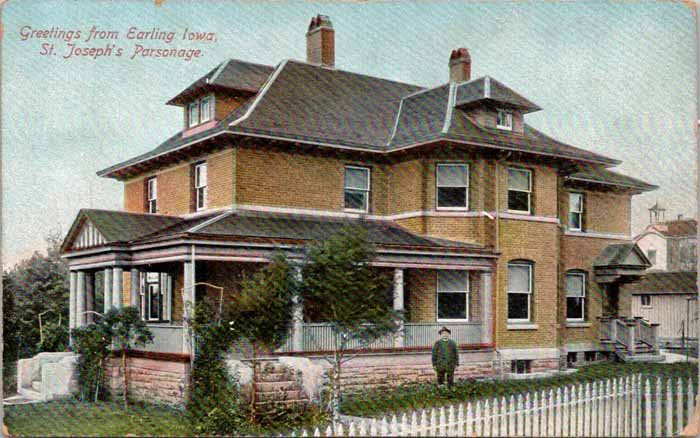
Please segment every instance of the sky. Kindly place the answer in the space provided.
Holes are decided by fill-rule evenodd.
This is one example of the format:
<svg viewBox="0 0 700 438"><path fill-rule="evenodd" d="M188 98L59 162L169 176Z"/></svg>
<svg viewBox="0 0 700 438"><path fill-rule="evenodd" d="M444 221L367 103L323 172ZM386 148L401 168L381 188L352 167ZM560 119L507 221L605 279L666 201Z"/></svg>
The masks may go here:
<svg viewBox="0 0 700 438"><path fill-rule="evenodd" d="M157 6L154 1L10 1L3 6L2 68L2 254L5 269L47 246L44 238L53 233L66 233L80 208L122 209L122 183L96 176L96 171L152 149L182 128L182 110L164 103L223 60L233 58L273 65L285 59L305 60L305 33L311 17L319 13L330 16L335 30L337 68L429 87L447 82L450 50L467 46L472 57L472 77L487 75L501 81L544 109L526 116L526 122L561 141L624 161L615 170L660 186L656 191L633 198L633 235L649 223L647 209L658 200L667 210L667 218L697 215L694 123L696 119L695 66L695 28L691 9L678 2L536 2L518 1L364 2L360 3L306 2L167 1ZM201 57L190 59L130 57L137 43L148 48L201 49ZM67 56L72 47L63 39L41 38L53 28L55 32L81 30L80 38L68 40L80 49L114 47L110 56ZM141 31L156 30L175 33L174 41L127 39L131 27ZM215 41L185 41L184 30L215 33ZM85 41L92 29L119 32L118 39ZM51 54L42 44L55 45Z"/></svg>

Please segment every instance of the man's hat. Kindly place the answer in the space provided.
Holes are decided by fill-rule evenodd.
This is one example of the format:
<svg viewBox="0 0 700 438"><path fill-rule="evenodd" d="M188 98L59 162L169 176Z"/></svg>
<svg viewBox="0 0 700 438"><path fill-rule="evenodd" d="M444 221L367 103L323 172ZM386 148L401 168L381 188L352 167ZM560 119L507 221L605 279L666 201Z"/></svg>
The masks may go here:
<svg viewBox="0 0 700 438"><path fill-rule="evenodd" d="M439 331L438 333L441 334L444 332L448 332L446 333L451 334L451 332L447 327L443 326Z"/></svg>

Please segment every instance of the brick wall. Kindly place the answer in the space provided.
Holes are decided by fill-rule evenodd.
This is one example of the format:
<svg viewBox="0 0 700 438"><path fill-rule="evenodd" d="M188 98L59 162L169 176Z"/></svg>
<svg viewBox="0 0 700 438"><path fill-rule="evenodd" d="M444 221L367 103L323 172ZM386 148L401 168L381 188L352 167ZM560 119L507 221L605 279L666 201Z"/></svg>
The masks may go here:
<svg viewBox="0 0 700 438"><path fill-rule="evenodd" d="M519 221L502 219L500 226L500 246L501 256L497 267L496 308L496 337L499 347L553 347L557 345L558 273L558 232L556 224ZM507 330L507 266L511 260L527 260L533 262L534 286L531 299L532 322L538 326L536 330Z"/></svg>
<svg viewBox="0 0 700 438"><path fill-rule="evenodd" d="M236 150L232 148L220 153L214 154L207 158L208 186L208 208L214 208L228 207L235 203L235 188Z"/></svg>
<svg viewBox="0 0 700 438"><path fill-rule="evenodd" d="M127 369L129 384L129 395L135 399L163 403L181 405L185 402L189 377L189 362L176 362L132 357L127 359ZM109 359L105 367L105 374L107 382L108 391L115 397L123 394L123 377L121 367L121 359Z"/></svg>
<svg viewBox="0 0 700 438"><path fill-rule="evenodd" d="M424 209L425 193L423 179L428 172L423 160L419 159L412 159L406 161L394 163L390 167L388 171L388 180L390 189L388 193L388 211L393 214L407 212L420 211Z"/></svg>
<svg viewBox="0 0 700 438"><path fill-rule="evenodd" d="M125 211L129 212L140 213L145 211L146 193L145 180L144 178L138 178L124 183L124 207Z"/></svg>

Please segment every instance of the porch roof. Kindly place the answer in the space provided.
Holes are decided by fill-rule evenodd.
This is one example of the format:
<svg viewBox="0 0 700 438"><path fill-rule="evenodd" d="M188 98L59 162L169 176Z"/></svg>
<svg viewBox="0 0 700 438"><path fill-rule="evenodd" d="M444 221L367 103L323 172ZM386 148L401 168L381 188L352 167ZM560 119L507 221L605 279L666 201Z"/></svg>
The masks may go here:
<svg viewBox="0 0 700 438"><path fill-rule="evenodd" d="M634 243L626 243L622 244L611 244L604 248L594 261L593 266L597 283L617 283L621 284L631 282L640 278L648 268L652 265L641 249Z"/></svg>
<svg viewBox="0 0 700 438"><path fill-rule="evenodd" d="M494 254L491 249L475 244L447 240L415 234L389 220L367 219L360 217L333 217L304 214L274 213L232 209L226 211L193 218L173 216L131 213L103 210L81 210L62 246L62 252L67 253L88 249L118 245L126 247L186 238L196 238L209 240L260 241L283 244L302 244L309 241L323 240L349 225L359 226L366 230L369 241L381 248L412 248L427 249L443 252ZM105 238L96 242L92 248L76 247L72 244L88 221Z"/></svg>

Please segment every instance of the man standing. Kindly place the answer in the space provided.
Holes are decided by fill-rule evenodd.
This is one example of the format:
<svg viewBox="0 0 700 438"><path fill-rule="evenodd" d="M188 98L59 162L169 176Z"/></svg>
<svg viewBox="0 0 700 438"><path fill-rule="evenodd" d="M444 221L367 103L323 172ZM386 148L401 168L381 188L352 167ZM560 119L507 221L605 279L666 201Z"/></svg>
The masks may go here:
<svg viewBox="0 0 700 438"><path fill-rule="evenodd" d="M446 327L442 327L439 332L440 338L434 345L432 349L432 364L437 374L438 385L445 383L445 377L447 377L447 383L450 388L454 382L454 371L459 364L459 360L456 342L450 338L451 331Z"/></svg>

